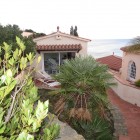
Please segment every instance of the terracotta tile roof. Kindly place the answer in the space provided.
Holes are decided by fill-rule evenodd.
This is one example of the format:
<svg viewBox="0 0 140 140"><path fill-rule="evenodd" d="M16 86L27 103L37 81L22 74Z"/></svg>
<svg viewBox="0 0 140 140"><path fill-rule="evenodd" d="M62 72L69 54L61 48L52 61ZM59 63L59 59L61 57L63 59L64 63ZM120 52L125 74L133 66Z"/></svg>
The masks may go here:
<svg viewBox="0 0 140 140"><path fill-rule="evenodd" d="M79 52L82 48L81 44L64 44L60 45L37 45L36 47L37 51L75 51Z"/></svg>
<svg viewBox="0 0 140 140"><path fill-rule="evenodd" d="M103 64L109 65L108 66L109 68L113 70L119 71L120 67L121 69L122 63L122 58L114 55L109 55L111 56L101 57L103 58L98 58L97 61Z"/></svg>

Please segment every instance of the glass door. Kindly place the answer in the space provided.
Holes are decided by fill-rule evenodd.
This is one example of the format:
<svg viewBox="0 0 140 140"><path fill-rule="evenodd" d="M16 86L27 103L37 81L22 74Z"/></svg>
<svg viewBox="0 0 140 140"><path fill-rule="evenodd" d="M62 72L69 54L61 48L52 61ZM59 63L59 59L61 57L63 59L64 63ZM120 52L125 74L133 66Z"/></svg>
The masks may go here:
<svg viewBox="0 0 140 140"><path fill-rule="evenodd" d="M66 59L70 59L75 58L75 52L59 52L55 53L44 53L44 70L49 74L54 74L58 72L58 66L59 66L64 63L64 62Z"/></svg>
<svg viewBox="0 0 140 140"><path fill-rule="evenodd" d="M70 59L75 58L75 52L61 52L60 55L60 65L63 64L66 59Z"/></svg>
<svg viewBox="0 0 140 140"><path fill-rule="evenodd" d="M57 73L57 68L59 65L59 53L44 53L44 70L49 74L53 74Z"/></svg>

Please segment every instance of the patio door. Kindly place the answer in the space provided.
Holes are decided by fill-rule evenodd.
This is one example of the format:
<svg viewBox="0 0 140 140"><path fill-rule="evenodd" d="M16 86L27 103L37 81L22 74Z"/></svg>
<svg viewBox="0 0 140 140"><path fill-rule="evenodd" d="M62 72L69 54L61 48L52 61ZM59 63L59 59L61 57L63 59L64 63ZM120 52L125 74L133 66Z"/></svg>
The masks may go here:
<svg viewBox="0 0 140 140"><path fill-rule="evenodd" d="M44 53L44 70L49 74L54 74L58 72L58 66L59 66L64 63L64 59L70 59L75 58L75 52L53 52L55 53L51 52L49 53Z"/></svg>

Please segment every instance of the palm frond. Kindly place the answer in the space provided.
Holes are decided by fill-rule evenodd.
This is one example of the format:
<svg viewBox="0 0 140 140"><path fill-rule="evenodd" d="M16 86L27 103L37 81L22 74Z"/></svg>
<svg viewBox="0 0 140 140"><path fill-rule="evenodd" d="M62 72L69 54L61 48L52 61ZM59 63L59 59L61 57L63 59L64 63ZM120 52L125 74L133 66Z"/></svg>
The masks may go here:
<svg viewBox="0 0 140 140"><path fill-rule="evenodd" d="M92 116L89 110L87 109L86 109L82 117L84 121L92 121Z"/></svg>
<svg viewBox="0 0 140 140"><path fill-rule="evenodd" d="M85 109L81 107L82 108L78 108L76 112L76 118L82 120L83 120L83 116L85 113Z"/></svg>
<svg viewBox="0 0 140 140"><path fill-rule="evenodd" d="M100 103L102 103L104 108L106 105L106 89L110 87L113 83L112 82L112 75L108 73L108 67L97 62L96 61L93 57L75 57L77 58L71 60L67 60L61 67L60 65L60 73L59 73L54 77L57 81L61 83L61 89L57 92L61 93L59 94L64 97L67 104L67 108L72 108L70 111L70 117L76 117L80 119L89 120L91 120L91 114L89 110L89 107L93 112L93 109L97 109ZM57 111L58 113L63 109L58 109ZM72 106L68 104L72 102Z"/></svg>
<svg viewBox="0 0 140 140"><path fill-rule="evenodd" d="M76 109L75 108L71 108L69 115L69 118L73 117L74 118L76 114Z"/></svg>

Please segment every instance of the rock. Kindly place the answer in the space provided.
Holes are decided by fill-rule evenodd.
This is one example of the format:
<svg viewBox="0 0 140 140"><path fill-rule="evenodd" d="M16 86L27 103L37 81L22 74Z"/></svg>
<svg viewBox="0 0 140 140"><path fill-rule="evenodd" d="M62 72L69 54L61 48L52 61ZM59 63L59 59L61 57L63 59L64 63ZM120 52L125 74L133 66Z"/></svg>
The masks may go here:
<svg viewBox="0 0 140 140"><path fill-rule="evenodd" d="M78 133L67 124L60 121L59 121L57 117L55 115L53 122L59 124L60 126L60 133L59 138L56 139L59 140L85 140L83 136L78 134Z"/></svg>

